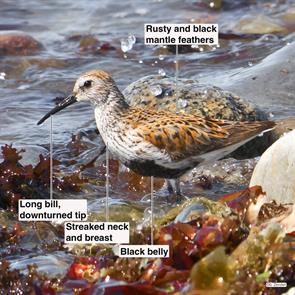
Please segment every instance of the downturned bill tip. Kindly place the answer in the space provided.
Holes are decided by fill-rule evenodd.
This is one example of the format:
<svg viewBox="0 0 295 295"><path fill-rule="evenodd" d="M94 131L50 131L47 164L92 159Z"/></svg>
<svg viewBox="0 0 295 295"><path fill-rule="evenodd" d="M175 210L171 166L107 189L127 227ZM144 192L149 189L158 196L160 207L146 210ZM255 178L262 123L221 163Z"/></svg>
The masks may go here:
<svg viewBox="0 0 295 295"><path fill-rule="evenodd" d="M49 118L49 117L65 108L74 103L77 102L77 98L73 95L70 95L63 100L51 110L40 119L37 123L37 125L40 125Z"/></svg>

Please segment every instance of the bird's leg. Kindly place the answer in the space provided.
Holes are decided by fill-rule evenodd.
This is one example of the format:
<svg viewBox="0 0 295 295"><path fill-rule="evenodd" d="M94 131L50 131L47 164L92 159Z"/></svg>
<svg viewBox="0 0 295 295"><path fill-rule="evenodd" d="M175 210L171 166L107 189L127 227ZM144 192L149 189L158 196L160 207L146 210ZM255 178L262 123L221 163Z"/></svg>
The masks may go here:
<svg viewBox="0 0 295 295"><path fill-rule="evenodd" d="M175 192L177 196L182 196L181 190L180 187L180 179L178 178L174 180L175 182Z"/></svg>
<svg viewBox="0 0 295 295"><path fill-rule="evenodd" d="M165 179L166 184L168 193L170 194L168 195L172 195L174 194L174 190L173 181L172 179Z"/></svg>
<svg viewBox="0 0 295 295"><path fill-rule="evenodd" d="M172 179L165 179L165 183L163 187L159 190L155 192L155 196L158 197L162 198L166 198L167 203L169 203L170 199L170 197L174 196L175 198L175 187L174 180Z"/></svg>
<svg viewBox="0 0 295 295"><path fill-rule="evenodd" d="M183 196L181 192L180 186L180 182L179 178L174 179L172 180L173 182L174 191L176 196L176 202L179 203L180 203L181 199Z"/></svg>
<svg viewBox="0 0 295 295"><path fill-rule="evenodd" d="M168 204L173 198L175 201L175 196L176 198L176 202L178 202L178 203L183 199L189 199L181 193L180 184L180 180L178 179L165 179L166 185L165 185L159 190L155 192L154 196L162 198L165 197ZM148 195L144 196L142 200L144 200L151 195L149 193Z"/></svg>
<svg viewBox="0 0 295 295"><path fill-rule="evenodd" d="M168 204L169 201L169 197L173 195L174 194L174 190L173 183L171 179L165 179L166 184L166 188L168 192L168 194L166 194L166 200Z"/></svg>
<svg viewBox="0 0 295 295"><path fill-rule="evenodd" d="M185 197L186 199L188 198L181 193L180 184L180 179L178 178L176 179L166 179L168 194L169 192L169 196L173 196L172 195L176 196L176 201L179 202L181 201L181 198Z"/></svg>
<svg viewBox="0 0 295 295"><path fill-rule="evenodd" d="M180 185L180 181L178 177L177 179L166 179L167 187L167 189L170 195L171 194L181 195Z"/></svg>
<svg viewBox="0 0 295 295"><path fill-rule="evenodd" d="M169 199L169 196L173 195L174 193L173 187L171 185L168 181L169 180L165 179L166 181L166 185L165 185L159 190L154 192L154 196L158 198L166 198L167 203ZM148 194L143 196L143 198L141 200L145 202L150 200L151 195L150 193Z"/></svg>
<svg viewBox="0 0 295 295"><path fill-rule="evenodd" d="M168 179L166 180L167 184L167 188L170 196L171 195L177 196L176 197L176 201L179 202L184 198L185 200L189 199L188 197L184 195L181 191L180 184L180 179L178 178L176 179Z"/></svg>

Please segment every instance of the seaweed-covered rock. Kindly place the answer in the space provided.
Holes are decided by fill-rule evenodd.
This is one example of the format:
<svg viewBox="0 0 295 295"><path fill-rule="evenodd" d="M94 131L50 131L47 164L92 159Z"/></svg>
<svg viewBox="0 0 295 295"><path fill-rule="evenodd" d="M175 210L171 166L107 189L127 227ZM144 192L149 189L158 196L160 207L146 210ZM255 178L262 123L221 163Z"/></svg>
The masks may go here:
<svg viewBox="0 0 295 295"><path fill-rule="evenodd" d="M248 186L255 166L257 164L258 158L239 160L232 158L227 158L211 164L194 168L190 173L183 177L183 181L190 181L195 182L204 177L209 178L211 182L216 183L220 183L238 186Z"/></svg>
<svg viewBox="0 0 295 295"><path fill-rule="evenodd" d="M31 36L23 32L13 31L4 31L0 33L0 56L3 55L30 55L34 54L38 52L42 49L42 45L35 39Z"/></svg>
<svg viewBox="0 0 295 295"><path fill-rule="evenodd" d="M84 35L76 34L78 35L73 35L68 38L68 41L75 42L79 42L79 54L95 54L104 53L110 51L114 51L117 49L109 43L107 42L101 42L96 36L91 34Z"/></svg>
<svg viewBox="0 0 295 295"><path fill-rule="evenodd" d="M213 251L194 265L191 272L192 290L198 290L198 294L202 294L205 290L211 294L226 294L228 281L232 281L234 277L234 271L236 263L230 256L226 255L224 247L220 246Z"/></svg>

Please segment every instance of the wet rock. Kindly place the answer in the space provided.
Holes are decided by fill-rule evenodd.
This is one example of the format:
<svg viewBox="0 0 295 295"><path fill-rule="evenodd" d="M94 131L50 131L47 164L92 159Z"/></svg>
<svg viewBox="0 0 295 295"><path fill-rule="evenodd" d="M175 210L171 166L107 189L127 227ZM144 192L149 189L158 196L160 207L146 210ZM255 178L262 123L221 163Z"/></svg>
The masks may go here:
<svg viewBox="0 0 295 295"><path fill-rule="evenodd" d="M288 9L282 16L282 20L289 25L291 25L295 24L295 7L292 7Z"/></svg>
<svg viewBox="0 0 295 295"><path fill-rule="evenodd" d="M118 221L118 220L122 221L130 222L131 226L135 226L142 221L143 217L143 208L140 207L131 202L126 202L115 200L111 200L109 205L114 209L110 211L109 221ZM88 220L94 222L105 219L104 218L105 215L104 202L105 201L102 199L91 201L89 203L89 207L91 211L89 213Z"/></svg>
<svg viewBox="0 0 295 295"><path fill-rule="evenodd" d="M231 10L243 7L244 6L248 6L254 3L250 0L238 0L234 1L228 0L200 0L194 1L196 0L192 0L189 2L193 2L192 4L197 7L202 8L205 6L209 8L210 9L214 9Z"/></svg>
<svg viewBox="0 0 295 295"><path fill-rule="evenodd" d="M2 31L4 32L0 32L0 56L3 55L33 55L40 51L42 49L42 45L35 39L31 36L25 33L17 31Z"/></svg>
<svg viewBox="0 0 295 295"><path fill-rule="evenodd" d="M295 95L295 73L294 69L295 65L295 41L268 56L259 63L251 67L235 69L224 74L223 70L218 76L217 72L215 76L200 78L200 83L211 83L227 90L231 91L244 98L257 104L265 105L276 104L280 106L285 105L294 105Z"/></svg>
<svg viewBox="0 0 295 295"><path fill-rule="evenodd" d="M295 203L295 181L294 183L295 175L295 144L294 146L295 138L295 129L282 137L271 146L262 156L255 168L249 186L260 185L266 193L267 197L280 203Z"/></svg>
<svg viewBox="0 0 295 295"><path fill-rule="evenodd" d="M282 136L286 133L287 133L295 129L295 117L290 117L292 118L279 119L281 120L277 121L277 127L269 133L269 145L273 144L276 141Z"/></svg>
<svg viewBox="0 0 295 295"><path fill-rule="evenodd" d="M295 87L295 76L294 65L295 57L295 42L293 42L270 55L263 60L258 64L247 68L229 71L225 76L223 73L214 77L210 76L210 83L232 92L236 93L248 101L254 101L259 105L276 105L280 107L273 108L274 112L280 112L281 107L285 108L284 113L285 117L290 111L291 117L294 113ZM267 148L286 132L295 129L295 117L276 120L276 113L274 119L279 124L275 129L255 139L255 144L252 144L252 141L239 149L232 155L239 158L240 155L257 156L264 152ZM208 77L200 78L200 83L207 83Z"/></svg>
<svg viewBox="0 0 295 295"><path fill-rule="evenodd" d="M40 69L55 68L62 69L68 66L68 64L67 60L60 59L58 58L54 58L50 57L52 58L37 58L31 59L27 62L30 63L32 65L37 65Z"/></svg>
<svg viewBox="0 0 295 295"><path fill-rule="evenodd" d="M189 199L180 204L179 204L171 209L165 214L160 217L156 218L155 223L157 226L161 226L167 224L171 222L177 223L178 222L188 222L201 216L206 215L213 215L221 218L222 217L229 216L232 212L230 208L226 205L220 202L210 200L206 197L198 196Z"/></svg>
<svg viewBox="0 0 295 295"><path fill-rule="evenodd" d="M229 216L232 212L230 208L220 202L213 201L208 199L209 198L201 197L196 197L185 203L185 206L183 210L179 212L174 221L175 223L179 222L186 223L184 222L189 222L196 219L201 216L204 216L205 214L210 215L214 215L220 217L222 217ZM169 213L173 212L172 209Z"/></svg>
<svg viewBox="0 0 295 295"><path fill-rule="evenodd" d="M222 8L223 0L216 0L212 1L211 0L207 1L209 5L209 7L214 9L218 9Z"/></svg>
<svg viewBox="0 0 295 295"><path fill-rule="evenodd" d="M91 35L85 35L87 36L83 36L80 41L79 47L83 50L84 50L90 47L97 46L98 46L99 41L98 40L98 39Z"/></svg>
<svg viewBox="0 0 295 295"><path fill-rule="evenodd" d="M244 186L248 186L255 166L258 160L257 158L243 160L239 160L232 158L227 158L219 161L205 166L200 166L195 168L187 175L181 180L185 181L194 182L203 177L207 177L214 183L221 183L229 185Z"/></svg>
<svg viewBox="0 0 295 295"><path fill-rule="evenodd" d="M48 274L52 277L58 275L64 275L69 266L72 261L72 257L69 255L65 255L61 252L56 252L50 254L31 257L33 255L26 255L21 258L17 258L16 260L11 262L10 269L19 269L22 273L26 274L28 273L27 266L29 264L38 264L38 271Z"/></svg>
<svg viewBox="0 0 295 295"><path fill-rule="evenodd" d="M160 75L158 76L150 76L144 77L129 85L123 92L127 100L132 106L136 106L144 108L152 108L174 112L179 111L190 113L195 115L221 119L234 120L257 120L266 119L266 115L261 111L241 98L229 92L216 87L201 84L194 80L182 79L178 79L176 85L174 77L164 77Z"/></svg>
<svg viewBox="0 0 295 295"><path fill-rule="evenodd" d="M236 31L240 33L255 34L264 34L277 33L281 33L285 31L285 28L283 27L278 23L277 23L272 19L264 15L257 15L253 16L248 16L240 20L238 24L236 25L235 26L234 31Z"/></svg>
<svg viewBox="0 0 295 295"><path fill-rule="evenodd" d="M83 53L86 54L88 53L93 54L102 53L111 50L115 50L117 49L110 44L111 43L105 42L101 42L98 38L93 35L73 35L68 38L69 41L74 42L79 42L79 53Z"/></svg>

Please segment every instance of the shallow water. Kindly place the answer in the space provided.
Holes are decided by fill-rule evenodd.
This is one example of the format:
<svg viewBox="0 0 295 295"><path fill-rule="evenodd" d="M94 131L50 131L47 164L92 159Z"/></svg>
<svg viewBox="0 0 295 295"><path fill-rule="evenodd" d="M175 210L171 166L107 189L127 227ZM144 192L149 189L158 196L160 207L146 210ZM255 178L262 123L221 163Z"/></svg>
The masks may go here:
<svg viewBox="0 0 295 295"><path fill-rule="evenodd" d="M32 161L40 152L44 153L44 146L48 151L49 137L49 123L37 127L36 122L54 105L55 97L69 94L75 80L80 73L92 69L104 69L111 73L121 89L140 77L158 73L159 69L164 69L167 75L174 75L174 64L175 56L171 52L159 59L159 52L158 48L143 45L143 25L148 22L161 23L218 22L224 35L218 48L207 48L202 52L180 53L180 77L195 79L202 77L202 82L211 82L211 76L221 76L234 70L237 74L244 68L250 67L289 42L284 38L295 29L294 24L289 26L281 24L287 29L284 33L247 37L241 35L231 36L241 18L258 14L267 15L280 22L282 15L290 6L295 5L294 1L257 1L257 4L245 5L247 1L226 1L222 11L207 8L200 4L201 1L153 0L122 1L108 0L95 1L87 0L82 1L56 0L41 3L37 0L19 1L2 0L0 12L0 30L17 30L26 32L42 43L43 49L35 56L0 56L0 72L6 72L6 80L0 80L1 97L0 112L0 145L11 143L17 146L33 147L34 151L26 156ZM73 106L53 117L54 130L53 135L55 156L63 160L74 158L80 163L86 162L100 152L101 142L94 138L84 137L87 146L82 154L72 155L68 147L72 134L95 127L93 112L89 105ZM143 182L124 175L119 182L113 185L113 197L138 199L138 186L129 187L126 183L130 180L137 184ZM116 49L102 52L95 48L79 48L79 38L89 34L94 35L102 44L107 42ZM265 100L263 104L266 111L275 113L281 117L295 115L293 104L278 108ZM104 195L104 181L89 188L87 198L93 201L90 207L94 210L98 209L94 199ZM127 38L129 34L137 36L137 42L131 51L126 53L126 59L120 48L120 38ZM99 171L92 169L86 173L95 178L103 175L103 169ZM188 191L202 192L201 187L190 185ZM27 262L27 257L23 257L16 265ZM145 188L140 193L148 193L148 186L145 180ZM161 187L162 183L158 183L156 187ZM68 262L68 258L63 259Z"/></svg>
<svg viewBox="0 0 295 295"><path fill-rule="evenodd" d="M6 81L0 80L1 93L0 144L11 142L22 144L46 144L48 140L48 124L37 128L35 123L53 104L53 98L69 93L75 79L81 72L95 68L105 69L111 73L121 88L123 88L139 77L150 74L157 74L159 68L164 68L167 74L174 75L173 55L166 56L161 62L154 48L142 45L143 24L147 22L186 22L202 20L218 21L222 32L228 32L243 17L258 13L264 13L280 20L280 13L290 6L292 1L276 6L273 0L273 6L261 3L250 6L244 6L245 1L240 1L235 5L227 4L227 9L221 12L204 8L195 1L140 1L100 1L95 3L91 1L52 1L46 4L33 1L1 1L1 17L0 28L20 30L30 34L43 44L44 48L38 55L22 57L8 56L0 58L0 70L7 74ZM221 40L221 47L213 51L197 52L181 55L180 77L192 78L249 66L248 64L257 62L286 43L281 37L272 35L267 38L256 38L250 41L241 39ZM70 111L59 114L54 121L54 144L62 144L69 140L70 134L81 128L93 126L93 114L89 106L73 106ZM72 36L93 34L103 42L108 42L118 50L95 54L79 51L79 42L69 41ZM130 33L138 37L138 44L127 54L128 58L124 59L120 47L120 38L126 38Z"/></svg>

